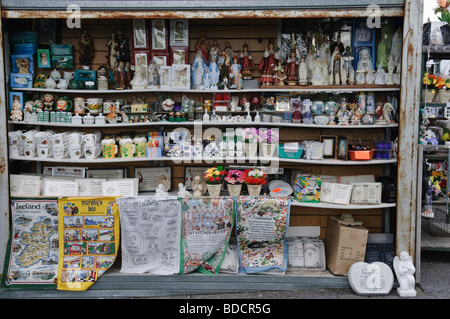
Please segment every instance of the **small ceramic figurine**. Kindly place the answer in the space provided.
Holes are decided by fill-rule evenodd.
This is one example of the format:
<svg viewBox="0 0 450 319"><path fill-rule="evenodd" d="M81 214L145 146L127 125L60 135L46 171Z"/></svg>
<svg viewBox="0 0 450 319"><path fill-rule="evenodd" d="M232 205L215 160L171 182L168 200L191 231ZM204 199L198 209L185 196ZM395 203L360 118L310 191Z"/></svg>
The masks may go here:
<svg viewBox="0 0 450 319"><path fill-rule="evenodd" d="M185 186L181 183L179 183L178 186L178 196L182 197L186 197L191 195L192 194L188 191L187 191Z"/></svg>
<svg viewBox="0 0 450 319"><path fill-rule="evenodd" d="M193 192L193 196L195 197L199 197L203 195L203 184L200 175L196 175L194 178L192 185Z"/></svg>
<svg viewBox="0 0 450 319"><path fill-rule="evenodd" d="M302 85L307 85L308 81L308 68L304 58L302 56L299 66L299 84Z"/></svg>
<svg viewBox="0 0 450 319"><path fill-rule="evenodd" d="M281 64L283 62L279 61L278 64L278 66L273 70L275 70L274 81L274 85L277 85L284 86L284 82L286 79L287 78L283 68Z"/></svg>
<svg viewBox="0 0 450 319"><path fill-rule="evenodd" d="M378 85L385 85L386 83L386 73L384 70L384 69L381 64L380 64L377 69L377 71L375 74L375 84Z"/></svg>
<svg viewBox="0 0 450 319"><path fill-rule="evenodd" d="M165 191L165 188L163 184L159 184L157 188L156 187L156 191L155 196L158 197L164 197L169 195L168 192Z"/></svg>
<svg viewBox="0 0 450 319"><path fill-rule="evenodd" d="M292 48L290 57L286 60L285 69L286 81L288 85L293 85L297 84L298 80L299 65L299 61L294 49L293 50Z"/></svg>
<svg viewBox="0 0 450 319"><path fill-rule="evenodd" d="M220 77L220 72L219 67L217 63L217 60L213 59L209 65L208 70L209 70L210 78L210 88L213 89L217 89L219 83Z"/></svg>
<svg viewBox="0 0 450 319"><path fill-rule="evenodd" d="M396 66L396 64L394 60L394 56L393 55L389 55L388 60L388 78L386 82L387 85L392 85L394 84L394 80L393 77Z"/></svg>
<svg viewBox="0 0 450 319"><path fill-rule="evenodd" d="M323 85L325 82L325 80L323 76L322 67L322 63L320 59L319 58L315 58L317 59L311 65L311 73L312 71L311 81L313 85ZM328 78L329 77L325 78L328 79Z"/></svg>
<svg viewBox="0 0 450 319"><path fill-rule="evenodd" d="M275 68L278 64L279 56L279 49L275 49L275 45L273 40L270 40L268 46L263 55L263 59L258 66L258 68L263 74L261 77L261 85L271 85L273 81L273 77L275 72Z"/></svg>
<svg viewBox="0 0 450 319"><path fill-rule="evenodd" d="M371 55L369 49L365 48L359 52L359 58L357 66L357 71L365 71L365 72L373 70L373 63Z"/></svg>
<svg viewBox="0 0 450 319"><path fill-rule="evenodd" d="M238 63L238 59L236 55L233 58L233 62L230 68L230 80L231 80L230 84L230 88L238 89L242 89L242 75L241 70L242 68L240 63Z"/></svg>
<svg viewBox="0 0 450 319"><path fill-rule="evenodd" d="M12 108L10 117L12 121L21 121L23 117L22 106L22 105L18 99L15 99L11 107Z"/></svg>
<svg viewBox="0 0 450 319"><path fill-rule="evenodd" d="M145 64L145 58L146 57L142 56L137 59L135 67L134 74L133 78L130 83L133 89L144 89L147 85L147 81L146 70L147 66ZM120 64L123 68L124 62L121 61ZM124 81L123 81L121 86L125 86ZM120 74L124 73L120 72Z"/></svg>
<svg viewBox="0 0 450 319"><path fill-rule="evenodd" d="M203 56L201 51L197 51L195 58L191 67L191 79L192 87L195 89L203 89L204 85L203 81L207 68L207 66L203 59Z"/></svg>
<svg viewBox="0 0 450 319"><path fill-rule="evenodd" d="M415 285L415 277L414 279L415 268L412 262L412 259L407 252L403 251L400 253L400 257L396 256L393 262L394 269L400 286L397 289L398 294L402 297L412 297L416 296Z"/></svg>
<svg viewBox="0 0 450 319"><path fill-rule="evenodd" d="M194 48L194 50L197 56L197 52L201 52L203 59L206 64L209 64L209 57L211 46L208 40L207 39L204 31L202 31L200 35L200 37L196 42Z"/></svg>

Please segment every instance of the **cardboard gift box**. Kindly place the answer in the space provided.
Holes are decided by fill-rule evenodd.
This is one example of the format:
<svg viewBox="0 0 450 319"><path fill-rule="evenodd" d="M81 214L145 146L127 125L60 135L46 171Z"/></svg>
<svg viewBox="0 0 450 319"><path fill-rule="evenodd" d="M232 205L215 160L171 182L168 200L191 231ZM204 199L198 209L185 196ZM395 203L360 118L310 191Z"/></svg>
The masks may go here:
<svg viewBox="0 0 450 319"><path fill-rule="evenodd" d="M303 202L320 202L320 198L321 178L317 176L306 174L301 173L296 176L294 188L294 197L296 201Z"/></svg>
<svg viewBox="0 0 450 319"><path fill-rule="evenodd" d="M362 226L362 222L354 220L350 214L344 213L340 217L330 216L327 225L325 243L326 261L327 267L334 275L347 275L351 265L357 262L364 262L368 236L368 229Z"/></svg>

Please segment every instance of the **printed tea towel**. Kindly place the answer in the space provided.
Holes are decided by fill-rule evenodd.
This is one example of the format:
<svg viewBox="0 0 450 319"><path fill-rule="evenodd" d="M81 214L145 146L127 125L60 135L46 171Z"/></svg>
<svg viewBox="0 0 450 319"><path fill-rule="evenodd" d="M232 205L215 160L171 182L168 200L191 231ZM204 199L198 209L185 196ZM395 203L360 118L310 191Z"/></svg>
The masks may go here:
<svg viewBox="0 0 450 319"><path fill-rule="evenodd" d="M7 248L2 281L2 288L19 289L27 287L55 289L58 270L58 205L57 198L17 198L11 197L11 228L10 236Z"/></svg>
<svg viewBox="0 0 450 319"><path fill-rule="evenodd" d="M178 274L180 267L181 211L181 203L179 199L144 197L136 197L118 198L117 203L119 207L121 223L122 242L121 246L122 258L122 265L121 272L126 273L152 273L160 275L169 275Z"/></svg>
<svg viewBox="0 0 450 319"><path fill-rule="evenodd" d="M261 196L257 197L245 196L239 196L236 200L236 209L237 221L236 228L239 251L240 264L239 273L252 273L263 272L273 270L285 271L287 267L288 253L285 235L288 225L290 209L290 201L289 197L271 197Z"/></svg>
<svg viewBox="0 0 450 319"><path fill-rule="evenodd" d="M217 274L224 259L233 227L235 218L234 207L234 201L232 197L221 197L213 198L206 197L202 198L182 198L183 224L181 261L183 269L179 273L184 274L197 270L202 273L207 274Z"/></svg>
<svg viewBox="0 0 450 319"><path fill-rule="evenodd" d="M72 290L79 291L86 290L114 263L119 246L120 228L120 219L115 197L94 197L86 198L79 197L75 198L59 198L59 241L58 290Z"/></svg>

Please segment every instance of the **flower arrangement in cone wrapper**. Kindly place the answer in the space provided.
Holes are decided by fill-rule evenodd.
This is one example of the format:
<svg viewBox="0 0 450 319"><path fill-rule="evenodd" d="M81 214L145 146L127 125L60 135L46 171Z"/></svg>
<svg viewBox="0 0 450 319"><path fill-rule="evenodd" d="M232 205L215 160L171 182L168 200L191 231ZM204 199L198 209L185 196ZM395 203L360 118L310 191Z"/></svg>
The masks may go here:
<svg viewBox="0 0 450 319"><path fill-rule="evenodd" d="M216 168L217 167L214 167L207 169L203 176L203 180L207 183L205 184L213 185L217 185L222 184L223 181L225 176L227 175L226 171L221 171Z"/></svg>
<svg viewBox="0 0 450 319"><path fill-rule="evenodd" d="M256 169L248 169L244 170L244 182L245 184L254 185L264 185L267 183L266 178L267 180L267 175L264 171Z"/></svg>
<svg viewBox="0 0 450 319"><path fill-rule="evenodd" d="M259 134L260 136L260 142L263 143L269 143L277 144L279 141L279 134L278 130L268 129L266 130L260 130Z"/></svg>
<svg viewBox="0 0 450 319"><path fill-rule="evenodd" d="M235 185L238 184L242 184L244 181L244 172L240 170L229 170L224 178L225 181L229 184Z"/></svg>

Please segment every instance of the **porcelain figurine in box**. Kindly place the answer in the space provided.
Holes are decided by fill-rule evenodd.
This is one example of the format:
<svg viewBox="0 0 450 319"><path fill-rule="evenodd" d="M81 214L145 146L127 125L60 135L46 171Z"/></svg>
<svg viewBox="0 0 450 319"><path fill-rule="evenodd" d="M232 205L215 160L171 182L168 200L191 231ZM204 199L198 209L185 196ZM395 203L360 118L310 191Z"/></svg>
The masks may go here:
<svg viewBox="0 0 450 319"><path fill-rule="evenodd" d="M174 64L170 67L172 67L172 87L180 89L190 89L191 85L190 78L190 65L184 65L186 64L180 65Z"/></svg>
<svg viewBox="0 0 450 319"><path fill-rule="evenodd" d="M145 63L145 58L142 56L137 59L134 71L134 75L133 78L130 83L132 88L135 89L144 89L147 85L147 66Z"/></svg>
<svg viewBox="0 0 450 319"><path fill-rule="evenodd" d="M11 79L10 84L12 88L31 88L33 84L32 74L27 74L11 73Z"/></svg>
<svg viewBox="0 0 450 319"><path fill-rule="evenodd" d="M34 70L33 56L31 55L19 55L13 54L12 56L11 54L12 63L11 67L13 73L24 74L33 74Z"/></svg>
<svg viewBox="0 0 450 319"><path fill-rule="evenodd" d="M152 59L149 64L147 72L148 84L148 88L159 88L160 84L160 77L158 67L155 61Z"/></svg>

